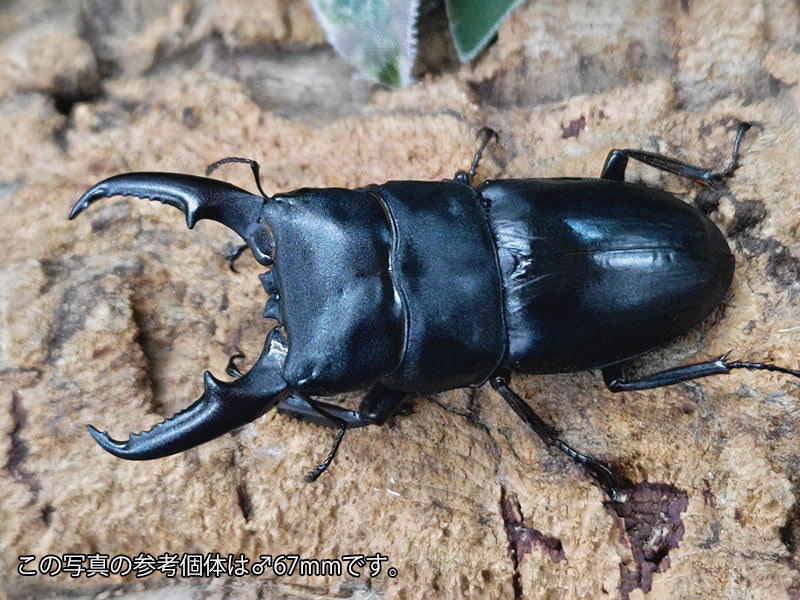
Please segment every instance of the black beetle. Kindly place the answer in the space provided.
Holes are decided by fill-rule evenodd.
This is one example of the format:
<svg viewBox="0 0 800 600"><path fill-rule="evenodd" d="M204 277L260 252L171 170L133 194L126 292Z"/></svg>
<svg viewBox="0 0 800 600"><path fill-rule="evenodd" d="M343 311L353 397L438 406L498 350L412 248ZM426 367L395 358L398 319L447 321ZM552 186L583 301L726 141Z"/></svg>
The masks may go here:
<svg viewBox="0 0 800 600"><path fill-rule="evenodd" d="M617 478L605 464L568 447L509 386L510 373L557 373L601 368L607 388L615 392L659 387L742 368L778 371L800 377L800 372L770 364L714 359L628 380L623 372L626 362L686 332L711 313L727 293L734 273L734 259L720 230L698 210L666 192L623 181L628 158L713 186L719 184L736 170L742 137L753 123L740 124L730 165L718 174L659 154L635 150L612 150L598 179L561 178L487 181L474 188L471 184L483 150L496 133L488 129L469 171L441 182L397 181L355 189L302 189L268 198L261 188L257 162L232 156L210 166L206 174L225 162L250 163L261 197L215 179L168 173L129 173L110 178L90 188L71 209L70 220L99 198L120 195L159 200L183 210L190 228L201 218L216 220L235 230L246 242L233 256L248 246L260 264L273 267L260 278L269 297L264 314L278 320L256 364L242 376L231 362L228 371L240 378L228 384L205 372L205 393L187 409L122 443L89 426L93 438L110 453L126 459L153 459L186 450L251 421L273 407L303 419L340 428L329 456L306 477L315 480L331 462L347 427L384 424L410 397L490 382L516 412L549 445L558 447L586 467L614 501L625 499ZM312 398L361 389L367 390L357 412Z"/></svg>

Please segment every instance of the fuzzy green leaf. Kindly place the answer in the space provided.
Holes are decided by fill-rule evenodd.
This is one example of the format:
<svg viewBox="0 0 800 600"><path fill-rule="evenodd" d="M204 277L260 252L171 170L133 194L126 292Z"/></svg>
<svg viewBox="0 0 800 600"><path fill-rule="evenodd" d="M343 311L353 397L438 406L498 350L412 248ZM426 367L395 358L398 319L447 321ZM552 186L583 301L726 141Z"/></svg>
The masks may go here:
<svg viewBox="0 0 800 600"><path fill-rule="evenodd" d="M419 0L312 0L312 6L328 40L338 53L363 74L389 87L398 88L409 85L413 80L411 73L416 56L416 28Z"/></svg>
<svg viewBox="0 0 800 600"><path fill-rule="evenodd" d="M451 32L453 36L459 57L462 62L468 62L475 58L478 54L488 43L495 34L501 24L514 8L520 4L522 0L445 0L446 8Z"/></svg>

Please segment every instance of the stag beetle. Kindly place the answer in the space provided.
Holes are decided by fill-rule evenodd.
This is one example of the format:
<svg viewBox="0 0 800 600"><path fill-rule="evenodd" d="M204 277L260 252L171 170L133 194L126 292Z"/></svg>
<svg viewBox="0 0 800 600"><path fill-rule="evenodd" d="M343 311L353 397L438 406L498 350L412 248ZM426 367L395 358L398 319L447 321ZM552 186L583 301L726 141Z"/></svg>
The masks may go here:
<svg viewBox="0 0 800 600"><path fill-rule="evenodd" d="M625 364L687 331L709 315L727 294L734 272L734 258L720 230L695 208L665 191L623 181L628 159L716 187L737 169L741 139L754 123L740 123L730 164L720 173L642 150L618 149L610 151L599 178L510 179L471 184L485 147L498 134L487 129L469 170L445 181L395 181L354 189L304 189L268 197L262 190L257 162L232 156L211 165L205 175L227 162L249 163L261 197L215 179L172 173L129 173L112 177L91 187L72 207L71 220L99 198L121 195L158 200L183 210L189 229L200 219L216 220L234 230L246 243L232 257L248 246L258 263L272 268L260 277L269 298L263 315L277 320L255 365L242 376L231 361L228 371L239 378L228 384L205 372L203 396L183 411L122 443L89 426L92 436L106 451L125 459L156 459L202 444L253 420L272 408L309 421L339 428L330 453L306 478L314 481L331 463L347 428L384 424L410 397L489 383L548 445L559 448L585 467L615 502L626 498L618 479L605 463L571 449L509 386L511 372L543 374L601 369L606 386L614 392L660 387L742 368L777 371L800 377L800 372L770 364L729 360L727 356L627 379ZM348 410L316 397L357 390L366 391L358 410Z"/></svg>

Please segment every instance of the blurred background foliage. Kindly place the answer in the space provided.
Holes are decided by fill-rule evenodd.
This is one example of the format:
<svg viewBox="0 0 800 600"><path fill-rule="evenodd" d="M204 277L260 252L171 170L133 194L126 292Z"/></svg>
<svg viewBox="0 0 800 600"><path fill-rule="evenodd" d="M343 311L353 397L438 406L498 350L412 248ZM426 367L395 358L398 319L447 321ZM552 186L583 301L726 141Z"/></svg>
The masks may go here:
<svg viewBox="0 0 800 600"><path fill-rule="evenodd" d="M392 88L402 88L413 82L415 65L420 47L420 29L434 36L449 28L452 46L461 62L472 61L493 38L500 24L522 0L432 0L421 2L417 0L311 0L317 18L328 40L340 55L366 77ZM422 45L421 51L425 52L427 46Z"/></svg>

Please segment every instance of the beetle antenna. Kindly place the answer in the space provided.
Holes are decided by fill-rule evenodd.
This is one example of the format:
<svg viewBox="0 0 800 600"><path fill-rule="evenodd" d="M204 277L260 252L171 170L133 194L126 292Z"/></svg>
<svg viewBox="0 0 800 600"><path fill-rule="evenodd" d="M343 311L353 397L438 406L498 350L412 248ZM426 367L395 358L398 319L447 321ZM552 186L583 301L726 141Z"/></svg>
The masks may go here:
<svg viewBox="0 0 800 600"><path fill-rule="evenodd" d="M235 273L239 273L235 267L235 262L244 251L248 248L247 244L237 246L233 251L231 251L227 257L227 262L230 270Z"/></svg>
<svg viewBox="0 0 800 600"><path fill-rule="evenodd" d="M221 166L228 163L244 163L249 164L252 170L257 187L260 193L265 199L269 199L261 186L260 167L256 161L251 159L240 157L226 157L211 164L206 168L205 175L208 176L214 171Z"/></svg>

